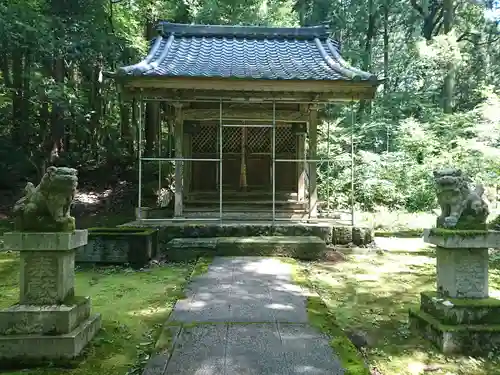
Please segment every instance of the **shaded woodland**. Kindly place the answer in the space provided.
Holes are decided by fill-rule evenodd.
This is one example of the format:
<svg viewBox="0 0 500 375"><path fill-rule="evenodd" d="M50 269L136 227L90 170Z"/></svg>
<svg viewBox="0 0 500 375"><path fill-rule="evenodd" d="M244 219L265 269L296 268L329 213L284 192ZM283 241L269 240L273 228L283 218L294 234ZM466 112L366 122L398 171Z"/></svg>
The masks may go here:
<svg viewBox="0 0 500 375"><path fill-rule="evenodd" d="M454 164L490 187L489 194L494 196L500 170L500 26L489 16L492 4L488 2L459 0L369 0L365 1L277 0L0 0L0 177L0 190L15 191L28 180L37 180L49 164L64 164L80 169L82 186L103 188L116 185L118 181L137 182L137 157L136 106L122 98L116 84L107 74L118 67L135 63L146 54L148 43L156 34L155 26L158 20L186 23L299 26L329 23L334 38L342 42L342 54L352 65L374 73L385 80L373 102L329 106L323 110L318 153L324 157L328 151L336 161L320 166L320 196L340 208L348 206L350 197L350 141L352 128L355 154L355 200L360 209L372 210L379 206L412 211L429 210L435 205L430 171L439 165ZM149 103L146 109L144 153L151 156L161 145L163 150L170 141L166 125L162 141L158 140L158 114L166 116L167 107L158 112L157 104ZM156 185L158 176L151 170L151 181ZM327 137L331 138L329 151L326 146Z"/></svg>

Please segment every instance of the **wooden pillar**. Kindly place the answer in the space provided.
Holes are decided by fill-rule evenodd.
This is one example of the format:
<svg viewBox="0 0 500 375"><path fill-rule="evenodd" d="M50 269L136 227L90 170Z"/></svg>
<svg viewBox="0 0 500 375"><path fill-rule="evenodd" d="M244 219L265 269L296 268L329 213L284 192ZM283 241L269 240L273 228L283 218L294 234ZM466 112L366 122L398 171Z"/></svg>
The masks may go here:
<svg viewBox="0 0 500 375"><path fill-rule="evenodd" d="M297 200L302 203L305 199L306 179L306 161L296 162L297 176L297 182L298 180L297 189ZM297 134L297 151L296 158L303 161L306 157L305 148L305 140L306 138L304 134Z"/></svg>
<svg viewBox="0 0 500 375"><path fill-rule="evenodd" d="M317 208L317 162L309 162L309 217L316 218L318 213ZM317 160L317 121L318 123L317 106L311 106L309 110L309 159L313 160Z"/></svg>
<svg viewBox="0 0 500 375"><path fill-rule="evenodd" d="M175 196L174 213L174 217L183 217L183 161L175 161ZM175 153L175 158L182 158L184 154L183 151L183 127L182 104L176 103L174 106L175 109L174 114L174 131Z"/></svg>

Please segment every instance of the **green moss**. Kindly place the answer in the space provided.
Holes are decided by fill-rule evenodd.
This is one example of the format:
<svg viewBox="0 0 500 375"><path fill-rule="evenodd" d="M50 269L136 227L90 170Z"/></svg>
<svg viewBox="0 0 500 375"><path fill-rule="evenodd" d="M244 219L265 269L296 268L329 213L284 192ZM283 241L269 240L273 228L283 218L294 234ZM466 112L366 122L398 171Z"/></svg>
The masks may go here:
<svg viewBox="0 0 500 375"><path fill-rule="evenodd" d="M307 309L309 321L313 326L332 337L330 345L339 357L342 365L345 370L345 375L370 375L370 371L364 362L363 359L358 351L336 322L335 317L324 302L319 296L309 296L307 300ZM293 269L293 281L297 284L312 290L312 285L309 280L307 269L301 266L295 259L287 258L283 258L282 261L292 265Z"/></svg>
<svg viewBox="0 0 500 375"><path fill-rule="evenodd" d="M68 306L77 305L81 305L85 303L86 303L87 299L86 297L80 296L70 296L72 297L67 297L62 303L62 305Z"/></svg>
<svg viewBox="0 0 500 375"><path fill-rule="evenodd" d="M437 228L433 228L429 231L431 235L445 237L445 238L452 237L471 237L482 236L486 235L490 232L486 230L470 229L451 229Z"/></svg>
<svg viewBox="0 0 500 375"><path fill-rule="evenodd" d="M410 309L409 312L410 316L413 316L424 320L437 329L443 332L451 332L470 331L493 332L500 332L500 324L470 324L450 325L444 324L434 317L420 310L414 309Z"/></svg>
<svg viewBox="0 0 500 375"><path fill-rule="evenodd" d="M87 302L87 297L79 296L71 296L69 297L68 297L60 304L64 306L83 305ZM17 306L21 303L18 301L15 303L10 305L11 307L13 306Z"/></svg>
<svg viewBox="0 0 500 375"><path fill-rule="evenodd" d="M320 297L308 297L307 304L307 308L309 320L312 325L332 337L330 344L340 359L346 375L369 375L370 372L358 351L336 322L334 316Z"/></svg>
<svg viewBox="0 0 500 375"><path fill-rule="evenodd" d="M147 236L152 234L156 232L156 229L145 228L135 227L117 227L113 228L88 228L89 235L108 236L106 235L113 236L119 235L142 236Z"/></svg>
<svg viewBox="0 0 500 375"><path fill-rule="evenodd" d="M417 238L422 237L424 229L408 229L410 230L392 231L377 231L373 234L377 237L386 237L407 238Z"/></svg>
<svg viewBox="0 0 500 375"><path fill-rule="evenodd" d="M488 227L492 229L497 229L500 225L500 215L497 215L488 225Z"/></svg>
<svg viewBox="0 0 500 375"><path fill-rule="evenodd" d="M173 349L175 340L181 330L181 326L168 325L164 325L160 334L155 344L154 350L156 353L163 352L167 351L167 352L171 353Z"/></svg>
<svg viewBox="0 0 500 375"><path fill-rule="evenodd" d="M192 273L190 277L191 279L195 277L206 273L207 272L209 267L212 262L212 258L206 257L199 257L197 261Z"/></svg>
<svg viewBox="0 0 500 375"><path fill-rule="evenodd" d="M8 219L0 219L0 236L4 234L3 233L11 231L14 227L14 223Z"/></svg>
<svg viewBox="0 0 500 375"><path fill-rule="evenodd" d="M54 220L51 215L35 215L31 216L24 214L19 214L14 220L14 225L15 231L28 232L71 232L76 229L75 218L73 217L68 217L63 221L59 222Z"/></svg>
<svg viewBox="0 0 500 375"><path fill-rule="evenodd" d="M486 298L455 298L441 297L435 290L430 292L422 292L422 294L430 298L441 298L445 299L449 301L458 307L489 307L500 308L500 299L490 298L492 297Z"/></svg>

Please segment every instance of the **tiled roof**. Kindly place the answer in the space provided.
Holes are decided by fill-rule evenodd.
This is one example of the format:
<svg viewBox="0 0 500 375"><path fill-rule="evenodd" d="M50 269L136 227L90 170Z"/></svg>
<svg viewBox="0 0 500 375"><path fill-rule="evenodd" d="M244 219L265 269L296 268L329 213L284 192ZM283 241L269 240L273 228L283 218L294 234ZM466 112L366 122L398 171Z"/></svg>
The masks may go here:
<svg viewBox="0 0 500 375"><path fill-rule="evenodd" d="M376 77L372 74L350 67L340 54L340 44L329 39L327 26L295 28L285 28L242 26L188 25L162 22L160 26L160 35L152 42L148 55L137 64L120 68L117 72L122 75L141 76L234 78L284 80L326 80L330 81L343 80L364 80L377 81Z"/></svg>

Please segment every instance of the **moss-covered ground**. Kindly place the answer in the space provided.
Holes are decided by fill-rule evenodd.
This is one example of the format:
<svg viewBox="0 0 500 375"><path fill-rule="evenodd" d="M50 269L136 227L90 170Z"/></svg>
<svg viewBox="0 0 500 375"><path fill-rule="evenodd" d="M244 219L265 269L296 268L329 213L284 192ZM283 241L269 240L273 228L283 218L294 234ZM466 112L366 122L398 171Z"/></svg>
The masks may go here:
<svg viewBox="0 0 500 375"><path fill-rule="evenodd" d="M175 302L182 293L184 287L194 268L194 263L177 263L142 271L134 271L129 269L114 267L77 269L75 284L76 293L83 296L87 295L91 297L92 311L102 313L102 329L94 339L81 358L68 364L68 368L57 368L51 367L18 371L10 370L2 373L12 375L127 375L141 374L143 367L154 347L156 340L160 334L162 325L166 320ZM0 308L7 307L18 300L19 258L18 253L0 253Z"/></svg>
<svg viewBox="0 0 500 375"><path fill-rule="evenodd" d="M345 261L336 264L326 262L308 263L301 263L306 270L308 280L327 307L327 312L322 312L320 316L330 315L337 325L346 331L363 333L368 337L369 345L366 356L373 374L394 375L442 374L451 375L491 375L500 374L500 358L497 353L491 353L490 358L473 358L465 356L445 356L437 351L431 344L409 330L408 321L408 309L418 307L420 302L420 292L435 290L435 259L432 251L421 253L396 253L372 251L347 255ZM494 297L499 295L494 291L500 289L500 264L492 262L490 272L490 289Z"/></svg>
<svg viewBox="0 0 500 375"><path fill-rule="evenodd" d="M374 233L376 237L384 237L391 238L389 237L404 238L419 238L423 236L423 234L424 230L420 228L415 228L417 229L399 230L394 231L386 230L378 230Z"/></svg>

